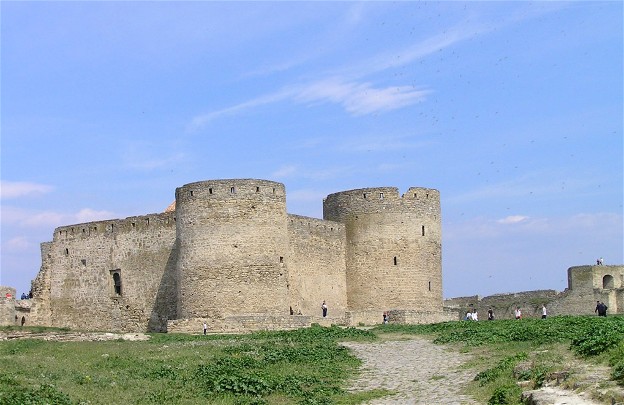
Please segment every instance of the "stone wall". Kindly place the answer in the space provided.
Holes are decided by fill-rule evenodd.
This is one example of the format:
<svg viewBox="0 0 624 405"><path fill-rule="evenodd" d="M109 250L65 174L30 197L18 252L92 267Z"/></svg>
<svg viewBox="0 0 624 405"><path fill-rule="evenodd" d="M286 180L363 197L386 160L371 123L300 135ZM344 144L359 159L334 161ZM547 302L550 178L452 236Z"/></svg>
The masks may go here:
<svg viewBox="0 0 624 405"><path fill-rule="evenodd" d="M345 228L343 224L295 215L288 215L288 227L290 246L290 253L288 257L289 279L290 302L294 314L312 315L317 316L322 314L321 305L324 300L328 306L328 312L330 316L338 314L342 316L347 309L345 246Z"/></svg>
<svg viewBox="0 0 624 405"><path fill-rule="evenodd" d="M33 284L33 320L39 324L93 330L138 331L165 330L167 319L175 317L176 291L174 273L176 259L175 238L175 219L172 213L127 218L123 220L101 221L56 228L52 242L42 245L42 269ZM118 275L120 283L115 287L114 273Z"/></svg>
<svg viewBox="0 0 624 405"><path fill-rule="evenodd" d="M42 266L32 285L33 299L29 301L29 323L80 329L138 332L142 331L195 330L197 320L210 320L213 329L224 332L257 328L289 328L294 325L376 323L384 310L404 310L403 318L420 322L425 319L442 319L441 229L439 193L433 189L411 188L401 197L396 188L376 188L355 190L329 195L324 204L324 220L286 214L286 193L283 183L252 179L229 179L190 183L176 189L176 201L164 213L66 226L55 229L52 241L41 244ZM325 300L330 314L322 318L320 305Z"/></svg>
<svg viewBox="0 0 624 405"><path fill-rule="evenodd" d="M0 286L0 326L6 326L15 324L15 315L16 317L15 304L16 303L15 296L16 292L15 288L3 286Z"/></svg>
<svg viewBox="0 0 624 405"><path fill-rule="evenodd" d="M377 311L381 314L384 309L406 309L425 312L443 311L440 305L442 298L441 255L441 225L439 192L433 189L411 188L401 197L397 189L388 187L352 190L329 195L324 202L324 219L344 223L346 228L347 250L346 267L348 307L352 311Z"/></svg>
<svg viewBox="0 0 624 405"><path fill-rule="evenodd" d="M260 313L276 315L289 315L288 286L288 263L286 259L289 251L286 212L285 190L282 183L251 179L247 180L216 180L188 184L176 190L177 234L180 252L177 268L179 290L178 299L178 318L221 318L242 313Z"/></svg>
<svg viewBox="0 0 624 405"><path fill-rule="evenodd" d="M603 301L609 308L608 313L624 313L624 266L619 266L576 266L568 269L568 288L561 293L554 290L540 290L494 295L481 298L477 296L460 297L444 300L444 307L453 310L458 311L459 319L463 318L468 310L476 309L479 314L479 319L487 319L487 309L492 308L497 319L514 319L514 309L519 306L524 317L542 317L542 305L546 305L548 316L565 315L593 315L596 305L596 301Z"/></svg>
<svg viewBox="0 0 624 405"><path fill-rule="evenodd" d="M168 333L178 333L203 334L203 323L206 322L208 329L208 333L245 333L262 330L287 330L307 327L311 326L310 317L306 316L276 316L256 314L247 314L249 315L226 316L222 318L190 318L170 320L167 327Z"/></svg>

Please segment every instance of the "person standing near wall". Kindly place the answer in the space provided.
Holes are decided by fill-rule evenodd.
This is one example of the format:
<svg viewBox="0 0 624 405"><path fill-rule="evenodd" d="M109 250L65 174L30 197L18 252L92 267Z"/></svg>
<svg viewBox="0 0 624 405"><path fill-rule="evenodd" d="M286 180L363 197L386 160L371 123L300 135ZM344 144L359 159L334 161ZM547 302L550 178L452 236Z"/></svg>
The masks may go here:
<svg viewBox="0 0 624 405"><path fill-rule="evenodd" d="M493 310L494 309L490 308L488 310L488 320L494 320L494 315Z"/></svg>
<svg viewBox="0 0 624 405"><path fill-rule="evenodd" d="M327 315L328 308L327 305L325 301L324 300L321 306L322 310L322 316L324 317L328 316Z"/></svg>
<svg viewBox="0 0 624 405"><path fill-rule="evenodd" d="M207 324L205 321L203 324L203 334L206 335L207 333Z"/></svg>
<svg viewBox="0 0 624 405"><path fill-rule="evenodd" d="M545 306L545 304L543 304L542 307L542 319L546 319L547 317L547 310Z"/></svg>
<svg viewBox="0 0 624 405"><path fill-rule="evenodd" d="M597 301L597 305L594 311L598 313L598 316L602 316L606 317L606 313L608 308L603 302Z"/></svg>
<svg viewBox="0 0 624 405"><path fill-rule="evenodd" d="M520 320L522 318L522 314L520 308L518 307L517 306L514 313L515 315L515 319Z"/></svg>

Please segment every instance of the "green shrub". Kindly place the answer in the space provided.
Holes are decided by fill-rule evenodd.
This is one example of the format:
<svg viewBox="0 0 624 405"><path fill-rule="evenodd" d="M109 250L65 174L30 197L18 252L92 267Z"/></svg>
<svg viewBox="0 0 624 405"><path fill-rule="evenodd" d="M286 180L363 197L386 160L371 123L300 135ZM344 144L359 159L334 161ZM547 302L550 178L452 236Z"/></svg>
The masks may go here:
<svg viewBox="0 0 624 405"><path fill-rule="evenodd" d="M522 391L521 392L521 388L514 384L508 384L496 388L491 396L488 401L488 405L495 405L514 404L519 403Z"/></svg>
<svg viewBox="0 0 624 405"><path fill-rule="evenodd" d="M597 355L606 351L612 347L616 346L622 339L621 333L615 332L605 324L603 325L597 325L590 330L588 329L584 330L581 334L572 339L571 345L571 349L578 354L582 356L588 356Z"/></svg>

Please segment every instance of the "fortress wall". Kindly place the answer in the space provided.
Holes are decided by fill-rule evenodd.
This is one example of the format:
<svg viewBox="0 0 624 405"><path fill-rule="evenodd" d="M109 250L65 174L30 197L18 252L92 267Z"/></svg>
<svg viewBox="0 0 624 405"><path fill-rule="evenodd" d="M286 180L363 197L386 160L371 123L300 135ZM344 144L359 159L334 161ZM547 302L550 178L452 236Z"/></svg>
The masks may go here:
<svg viewBox="0 0 624 405"><path fill-rule="evenodd" d="M542 304L546 304L549 315L554 315L553 310L552 303L558 299L559 295L556 290L536 290L523 292L504 294L497 294L480 298L479 296L455 298L444 300L445 309L453 309L458 311L459 319L463 319L467 311L476 309L479 316L479 320L487 320L487 312L489 308L493 308L495 319L515 319L515 308L519 306L524 317L541 317L541 312Z"/></svg>
<svg viewBox="0 0 624 405"><path fill-rule="evenodd" d="M288 280L287 256L289 252L286 213L285 189L283 184L269 181L250 179L238 180L213 180L188 184L176 189L176 209L179 252L177 272L179 290L178 299L178 318L223 318L230 315L256 313L275 315L289 315Z"/></svg>
<svg viewBox="0 0 624 405"><path fill-rule="evenodd" d="M624 313L624 296L624 266L613 265L605 266L589 265L587 266L576 266L568 268L568 278L569 288L563 293L553 309L562 314L585 314L589 315L593 314L596 306L596 301L603 301L608 307L608 313Z"/></svg>
<svg viewBox="0 0 624 405"><path fill-rule="evenodd" d="M213 318L209 319L199 318L188 318L176 320L170 320L168 323L168 333L178 333L203 334L203 323L206 322L208 329L208 334L248 333L263 330L288 330L309 327L311 324L309 316L289 316L253 315L241 315L237 316L227 316L223 318Z"/></svg>
<svg viewBox="0 0 624 405"><path fill-rule="evenodd" d="M328 306L328 316L342 316L347 309L346 289L345 236L345 226L339 223L295 215L288 215L288 229L290 250L288 258L290 302L295 314L301 313L307 315L322 316L321 304L324 299Z"/></svg>
<svg viewBox="0 0 624 405"><path fill-rule="evenodd" d="M401 309L428 312L442 312L441 228L439 191L433 189L411 188L401 197L397 188L387 187L352 190L329 195L324 202L324 219L345 223L347 242L347 292L349 309L354 312L376 310L381 314L385 310Z"/></svg>
<svg viewBox="0 0 624 405"><path fill-rule="evenodd" d="M16 300L15 297L16 291L13 287L0 286L0 326L7 326L15 324L15 318L16 314L15 307Z"/></svg>
<svg viewBox="0 0 624 405"><path fill-rule="evenodd" d="M101 221L57 228L52 243L42 245L43 262L41 271L33 285L34 304L39 322L45 312L49 311L49 325L93 330L132 331L160 330L165 327L167 318L175 316L174 305L169 300L175 301L175 289L172 265L175 261L175 218L173 213L126 218L122 220ZM113 278L114 271L121 276L121 294L116 293Z"/></svg>
<svg viewBox="0 0 624 405"><path fill-rule="evenodd" d="M467 310L476 308L479 314L479 319L487 319L487 310L491 307L494 311L496 319L513 319L516 306L520 307L524 317L541 317L542 304L545 304L549 316L566 315L595 315L596 301L602 301L609 307L608 314L624 313L624 266L619 265L601 266L588 265L590 266L576 266L568 269L568 288L562 292L557 292L553 290L541 290L504 294L498 294L481 298L479 296L461 297L444 300L444 306L449 309L459 310L460 320L465 314Z"/></svg>

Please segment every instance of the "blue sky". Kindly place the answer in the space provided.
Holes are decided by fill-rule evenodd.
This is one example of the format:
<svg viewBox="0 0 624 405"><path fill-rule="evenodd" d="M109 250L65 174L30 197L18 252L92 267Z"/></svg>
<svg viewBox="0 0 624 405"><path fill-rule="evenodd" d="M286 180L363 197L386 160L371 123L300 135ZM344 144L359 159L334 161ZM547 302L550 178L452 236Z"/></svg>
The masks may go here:
<svg viewBox="0 0 624 405"><path fill-rule="evenodd" d="M261 178L285 183L289 213L322 218L322 199L329 193L363 187L396 186L403 193L411 186L436 188L441 191L443 224L443 276L445 297L567 287L567 267L593 263L602 256L606 264L623 264L623 2L363 2L175 2L1 2L1 284L27 291L40 266L39 243L51 240L55 226L161 212L173 201L175 188L194 181L228 178Z"/></svg>

